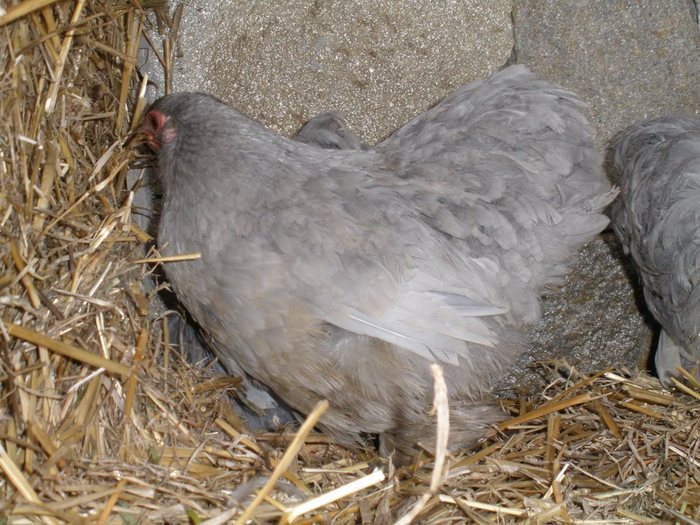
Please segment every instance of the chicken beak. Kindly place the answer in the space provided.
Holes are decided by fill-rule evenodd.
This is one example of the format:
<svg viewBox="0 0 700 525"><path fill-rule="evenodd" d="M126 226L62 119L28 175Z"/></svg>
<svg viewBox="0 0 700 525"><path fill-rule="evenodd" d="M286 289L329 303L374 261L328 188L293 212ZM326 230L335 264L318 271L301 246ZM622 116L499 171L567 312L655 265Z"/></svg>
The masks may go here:
<svg viewBox="0 0 700 525"><path fill-rule="evenodd" d="M154 152L158 152L161 146L160 142L157 138L154 129L146 119L138 129L136 136L139 136L141 138L141 142L145 142Z"/></svg>

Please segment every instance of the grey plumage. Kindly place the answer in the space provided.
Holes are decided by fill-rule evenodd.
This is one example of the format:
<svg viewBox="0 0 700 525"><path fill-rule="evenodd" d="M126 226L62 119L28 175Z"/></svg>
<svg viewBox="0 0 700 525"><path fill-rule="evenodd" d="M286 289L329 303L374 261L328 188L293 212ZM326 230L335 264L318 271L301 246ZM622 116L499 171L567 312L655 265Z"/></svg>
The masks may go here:
<svg viewBox="0 0 700 525"><path fill-rule="evenodd" d="M697 372L700 356L700 119L679 117L665 117L644 122L626 129L616 140L614 152L615 167L621 176L621 197L613 207L613 226L625 249L632 257L640 276L647 305L662 327L662 331L656 353L656 367L662 382L668 386L679 365Z"/></svg>
<svg viewBox="0 0 700 525"><path fill-rule="evenodd" d="M592 131L580 112L581 104L574 94L535 77L522 65L504 70L488 80L467 85L372 149L330 150L292 141L273 133L205 94L182 93L162 98L153 105L143 129L159 152L159 172L165 191L158 242L164 254L202 252L202 259L166 265L166 274L185 306L220 344L219 357L224 364L237 363L303 414L324 398L331 402L321 426L346 445L360 442L365 434L381 434L383 450L410 454L417 440L429 446L433 440L429 363L443 364L451 402L451 445L471 445L489 425L503 416L487 394L498 375L524 345L522 326L539 318L539 290L564 276L580 246L608 224L601 210L615 195L601 174L600 159L592 144Z"/></svg>

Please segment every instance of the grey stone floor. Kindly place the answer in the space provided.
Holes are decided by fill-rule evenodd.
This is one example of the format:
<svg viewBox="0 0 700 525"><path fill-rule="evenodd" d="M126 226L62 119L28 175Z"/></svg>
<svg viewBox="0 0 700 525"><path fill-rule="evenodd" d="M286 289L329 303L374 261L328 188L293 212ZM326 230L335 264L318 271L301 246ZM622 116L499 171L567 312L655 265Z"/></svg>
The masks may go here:
<svg viewBox="0 0 700 525"><path fill-rule="evenodd" d="M305 121L318 112L331 109L343 112L354 131L367 143L375 143L464 83L493 74L510 58L527 65L545 77L577 92L590 106L590 120L598 129L598 147L604 153L612 136L626 126L645 118L665 114L700 114L700 32L691 8L692 0L632 0L602 1L550 0L380 1L355 0L345 1L299 0L275 4L252 0L193 0L186 4L177 40L173 89L205 91L218 96L254 118L284 134L293 135ZM633 277L626 270L612 236L606 235L583 248L579 264L560 289L549 292L543 303L543 320L532 329L532 346L501 384L502 391L527 390L541 387L542 379L527 366L534 361L563 357L585 371L609 366L643 367L653 334L640 310ZM163 80L155 59L142 66L154 80L153 97L163 93Z"/></svg>

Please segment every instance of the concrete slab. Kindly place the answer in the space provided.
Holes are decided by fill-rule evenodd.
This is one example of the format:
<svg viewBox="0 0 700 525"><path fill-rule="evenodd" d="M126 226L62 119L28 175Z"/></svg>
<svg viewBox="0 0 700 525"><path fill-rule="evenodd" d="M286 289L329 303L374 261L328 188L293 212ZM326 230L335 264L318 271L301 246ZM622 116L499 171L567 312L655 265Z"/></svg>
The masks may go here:
<svg viewBox="0 0 700 525"><path fill-rule="evenodd" d="M464 83L489 76L505 62L512 50L511 2L507 0L479 0L439 2L349 0L345 1L295 0L273 4L251 0L194 0L185 7L181 26L180 55L177 60L173 82L175 91L200 90L217 96L252 117L286 135L292 135L310 118L321 111L336 110L344 113L351 128L368 143L375 143Z"/></svg>
<svg viewBox="0 0 700 525"><path fill-rule="evenodd" d="M575 91L590 104L591 121L597 128L601 151L616 132L633 123L648 118L669 114L700 114L700 33L688 0L624 0L612 2L569 0L515 0L514 15L517 59L545 77Z"/></svg>

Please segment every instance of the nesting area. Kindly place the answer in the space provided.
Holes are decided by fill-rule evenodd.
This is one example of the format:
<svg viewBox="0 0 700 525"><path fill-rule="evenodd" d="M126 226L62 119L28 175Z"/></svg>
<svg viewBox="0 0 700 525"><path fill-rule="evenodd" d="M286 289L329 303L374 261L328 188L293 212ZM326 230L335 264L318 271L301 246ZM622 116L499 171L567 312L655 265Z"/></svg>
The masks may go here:
<svg viewBox="0 0 700 525"><path fill-rule="evenodd" d="M657 379L637 371L607 370L585 377L563 362L540 365L550 384L535 397L502 401L511 418L495 426L476 450L447 454L443 435L447 406L438 371L435 376L435 403L439 421L434 458L426 452L410 467L397 468L370 449L355 452L343 449L312 429L325 408L322 403L299 428L282 433L252 434L230 406L240 381L189 363L174 350L166 319L149 309L154 293L143 288L144 277L160 264L151 236L132 221L134 187L127 186L127 171L145 167L151 158L135 145L133 133L143 114L146 80L139 75L137 53L149 20L157 20L162 41L147 41L168 74L178 25L159 0L139 2L27 0L0 9L0 238L0 523L74 524L175 523L465 523L700 523L700 386L691 375L672 392L662 389Z"/></svg>

